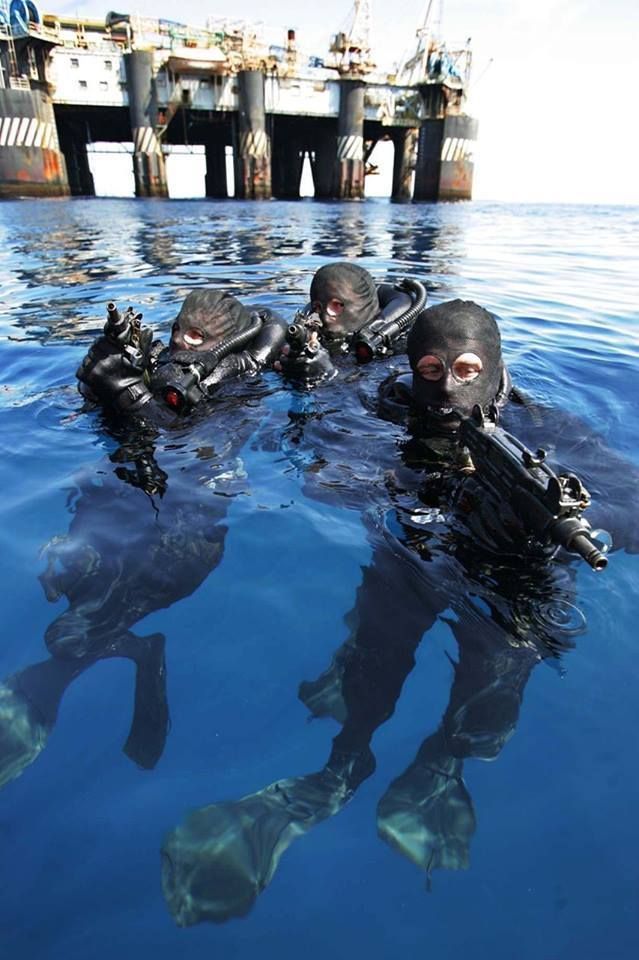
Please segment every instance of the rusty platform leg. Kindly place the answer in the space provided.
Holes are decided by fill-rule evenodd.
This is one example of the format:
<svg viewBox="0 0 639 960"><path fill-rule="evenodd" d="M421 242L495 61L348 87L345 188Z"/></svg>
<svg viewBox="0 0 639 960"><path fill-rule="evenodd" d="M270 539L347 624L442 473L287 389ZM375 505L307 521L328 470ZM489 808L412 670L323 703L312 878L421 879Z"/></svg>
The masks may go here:
<svg viewBox="0 0 639 960"><path fill-rule="evenodd" d="M271 176L271 145L266 129L266 122L264 92L264 74L258 70L245 70L238 73L239 123L238 149L235 160L235 196L239 199L270 199L272 195Z"/></svg>
<svg viewBox="0 0 639 960"><path fill-rule="evenodd" d="M155 129L158 117L157 100L153 70L153 52L146 50L137 50L124 55L124 59L129 99L129 107L134 147L133 163L135 184L136 197L168 197L168 191L164 157Z"/></svg>
<svg viewBox="0 0 639 960"><path fill-rule="evenodd" d="M395 202L411 202L413 194L413 183L417 160L417 151L419 132L418 128L403 128L398 130L393 134L394 152L394 160L391 199Z"/></svg>
<svg viewBox="0 0 639 960"><path fill-rule="evenodd" d="M58 136L51 97L42 90L26 90L0 89L0 197L49 197L70 195L65 161L59 145Z"/></svg>
<svg viewBox="0 0 639 960"><path fill-rule="evenodd" d="M365 196L364 181L364 154L363 145L364 99L365 84L363 80L341 78L340 83L340 97L338 121L336 151L333 180L333 196L337 199L361 199Z"/></svg>
<svg viewBox="0 0 639 960"><path fill-rule="evenodd" d="M444 124L439 185L439 200L448 200L472 199L474 169L474 149L477 138L478 124L477 120L465 115L445 117Z"/></svg>
<svg viewBox="0 0 639 960"><path fill-rule="evenodd" d="M420 131L418 157L415 180L414 199L418 201L451 200L471 199L474 173L473 153L477 134L477 120L464 115L423 121Z"/></svg>

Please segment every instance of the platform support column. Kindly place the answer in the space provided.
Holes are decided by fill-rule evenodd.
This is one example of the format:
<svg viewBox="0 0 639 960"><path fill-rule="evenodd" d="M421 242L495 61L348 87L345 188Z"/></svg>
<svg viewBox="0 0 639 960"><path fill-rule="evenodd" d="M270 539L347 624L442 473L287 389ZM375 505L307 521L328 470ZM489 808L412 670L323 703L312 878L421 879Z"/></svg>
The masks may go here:
<svg viewBox="0 0 639 960"><path fill-rule="evenodd" d="M65 159L70 191L73 196L95 196L95 189L93 177L90 168L87 147L89 136L85 125L64 118L60 123L59 129L60 145Z"/></svg>
<svg viewBox="0 0 639 960"><path fill-rule="evenodd" d="M465 115L445 117L441 150L441 164L439 184L439 200L470 200L472 196L474 169L474 149L477 138L478 126L477 120Z"/></svg>
<svg viewBox="0 0 639 960"><path fill-rule="evenodd" d="M271 144L266 129L265 98L264 91L264 74L258 70L245 70L238 73L238 99L239 103L238 124L238 148L235 155L235 196L239 199L270 199L272 195L271 178Z"/></svg>
<svg viewBox="0 0 639 960"><path fill-rule="evenodd" d="M333 172L335 164L334 133L333 135L315 140L314 148L311 152L311 167L313 179L315 199L333 199Z"/></svg>
<svg viewBox="0 0 639 960"><path fill-rule="evenodd" d="M361 199L365 196L364 181L365 172L363 135L364 119L364 102L365 82L360 79L341 78L340 83L340 95L336 150L333 179L333 196L337 199Z"/></svg>
<svg viewBox="0 0 639 960"><path fill-rule="evenodd" d="M413 183L417 160L417 151L419 135L419 128L403 128L396 131L393 136L394 150L394 161L391 199L395 202L411 202L413 195Z"/></svg>
<svg viewBox="0 0 639 960"><path fill-rule="evenodd" d="M436 201L439 197L439 181L441 165L441 153L444 123L443 119L429 119L423 121L419 131L418 153L413 196L415 201Z"/></svg>
<svg viewBox="0 0 639 960"><path fill-rule="evenodd" d="M40 89L9 89L0 89L0 197L42 197L65 196L70 193L65 160L60 148L52 101L48 93Z"/></svg>
<svg viewBox="0 0 639 960"><path fill-rule="evenodd" d="M299 199L302 170L306 151L295 145L281 145L279 149L275 151L273 159L274 172L273 194L278 199Z"/></svg>
<svg viewBox="0 0 639 960"><path fill-rule="evenodd" d="M420 89L423 117L419 135L419 142L414 194L414 201L456 200L471 199L474 173L474 148L477 136L478 121L464 114L447 112L451 109L451 97L448 88L438 85L423 85Z"/></svg>
<svg viewBox="0 0 639 960"><path fill-rule="evenodd" d="M293 135L276 138L273 147L273 155L272 170L273 182L272 186L273 196L279 199L299 199L302 170L305 156L305 150L299 139Z"/></svg>
<svg viewBox="0 0 639 960"><path fill-rule="evenodd" d="M136 197L168 197L165 162L160 142L156 134L158 114L156 89L153 68L153 51L135 50L124 55L125 68L129 101L129 108L134 148L133 163Z"/></svg>
<svg viewBox="0 0 639 960"><path fill-rule="evenodd" d="M226 145L224 140L206 140L205 145L206 171L205 178L205 194L207 198L224 199L228 198L228 189L226 167Z"/></svg>

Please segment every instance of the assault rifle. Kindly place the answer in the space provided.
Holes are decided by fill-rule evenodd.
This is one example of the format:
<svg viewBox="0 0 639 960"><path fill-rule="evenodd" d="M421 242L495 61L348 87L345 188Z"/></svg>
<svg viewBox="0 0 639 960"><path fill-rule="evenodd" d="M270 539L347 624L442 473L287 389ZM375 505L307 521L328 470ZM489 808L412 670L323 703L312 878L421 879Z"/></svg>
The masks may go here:
<svg viewBox="0 0 639 960"><path fill-rule="evenodd" d="M591 500L590 495L574 473L558 475L545 463L546 453L542 448L533 453L515 437L498 426L496 409L492 420L486 417L477 405L470 417L462 417L460 429L460 441L469 452L478 477L500 502L508 503L527 535L542 545L561 547L580 556L596 571L602 571L607 566L607 558L595 543L590 525L581 517Z"/></svg>

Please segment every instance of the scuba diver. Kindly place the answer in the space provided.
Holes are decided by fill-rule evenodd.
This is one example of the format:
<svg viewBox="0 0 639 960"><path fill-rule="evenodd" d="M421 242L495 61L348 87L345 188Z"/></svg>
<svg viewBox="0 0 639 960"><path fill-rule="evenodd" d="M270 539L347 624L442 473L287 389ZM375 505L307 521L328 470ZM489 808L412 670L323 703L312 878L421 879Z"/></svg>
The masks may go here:
<svg viewBox="0 0 639 960"><path fill-rule="evenodd" d="M406 335L416 317L425 306L427 295L424 287L418 280L406 279L395 285L384 283L377 285L366 269L352 262L337 262L324 265L315 274L311 282L309 303L297 315L287 331L286 344L274 366L288 378L308 383L329 379L336 374L335 363L345 354L353 354L358 363L367 363L376 358L384 358L404 351Z"/></svg>
<svg viewBox="0 0 639 960"><path fill-rule="evenodd" d="M543 412L512 387L503 359L496 317L476 304L457 300L423 310L408 334L407 350L412 373L387 379L381 388L378 411L387 429L363 427L368 442L354 442L346 475L343 420L339 422L339 457L330 458L332 438L327 415L308 420L306 441L318 451L304 475L309 495L325 499L339 495L341 503L363 510L373 554L346 622L351 633L323 675L300 685L299 696L313 717L330 717L341 726L322 770L279 780L239 800L214 803L196 810L166 836L162 849L162 885L169 909L179 926L244 916L273 877L282 855L295 839L340 811L376 768L371 742L376 729L391 717L424 635L439 621L449 626L458 648L448 706L437 729L425 737L414 760L387 788L377 806L378 835L430 877L434 869L466 869L477 819L463 774L466 759L494 760L515 731L526 683L535 665L569 650L585 622L575 603L573 551L598 572L605 568L604 535L591 529L581 515L589 499L573 474L544 473L542 451L533 456L504 431L486 453L479 442L511 414L522 434L527 421L534 437L543 431ZM609 524L618 548L638 552L637 524L618 524L615 503L626 507L637 487L638 471L610 452L602 459L603 443L592 437L593 458L581 457L586 469L598 464L598 522ZM574 419L564 417L565 454L582 454L586 445ZM370 443L380 470L370 471ZM561 430L553 439L561 449Z"/></svg>
<svg viewBox="0 0 639 960"><path fill-rule="evenodd" d="M0 787L16 777L41 753L53 728L64 692L79 675L103 658L125 657L136 667L133 720L124 752L143 769L153 768L163 752L169 725L163 634L137 637L131 627L150 613L169 606L194 592L222 559L229 499L246 491L247 479L238 453L255 428L260 385L251 375L268 366L284 340L285 323L269 310L250 311L237 298L210 288L188 294L172 327L169 346L154 342L131 309L122 314L110 304L104 333L91 347L78 370L79 388L84 397L98 404L109 436L119 444L109 457L112 468L93 470L80 480L69 500L73 515L67 536L55 537L45 549L47 568L39 578L51 603L66 597L69 607L50 623L44 636L50 658L26 667L0 683ZM204 415L215 412L216 431L212 432ZM251 407L246 406L247 375L251 380Z"/></svg>
<svg viewBox="0 0 639 960"><path fill-rule="evenodd" d="M231 294L212 288L192 291L186 298L172 326L169 344L165 348L161 341L152 341L151 331L140 327L141 316L130 309L122 317L113 303L107 306L108 317L103 336L92 346L77 372L81 392L87 399L96 401L121 413L141 414L155 422L172 422L174 415L190 412L203 401L213 396L221 383L245 374L253 375L270 366L284 342L285 322L272 311L264 308L250 311Z"/></svg>

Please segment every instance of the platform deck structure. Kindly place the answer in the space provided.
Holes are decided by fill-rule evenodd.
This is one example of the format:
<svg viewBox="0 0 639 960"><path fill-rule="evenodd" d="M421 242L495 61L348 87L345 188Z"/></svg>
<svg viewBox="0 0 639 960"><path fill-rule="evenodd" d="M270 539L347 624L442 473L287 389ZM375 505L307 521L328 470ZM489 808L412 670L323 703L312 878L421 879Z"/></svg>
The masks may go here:
<svg viewBox="0 0 639 960"><path fill-rule="evenodd" d="M303 162L309 160L317 199L361 199L374 145L387 139L394 143L392 199L405 202L471 198L477 122L465 112L470 51L450 53L439 40L426 50L420 76L380 74L349 42L338 43L326 58L300 51L294 31L289 30L279 44L270 42L248 23L215 22L204 28L122 14L109 14L104 21L40 14L32 0L0 0L0 197L95 194L88 156L93 143L131 144L136 196L167 197L166 156L173 145L203 146L206 160L205 194L212 198L228 197L226 156L232 151L234 170L234 196L239 199L299 198Z"/></svg>

